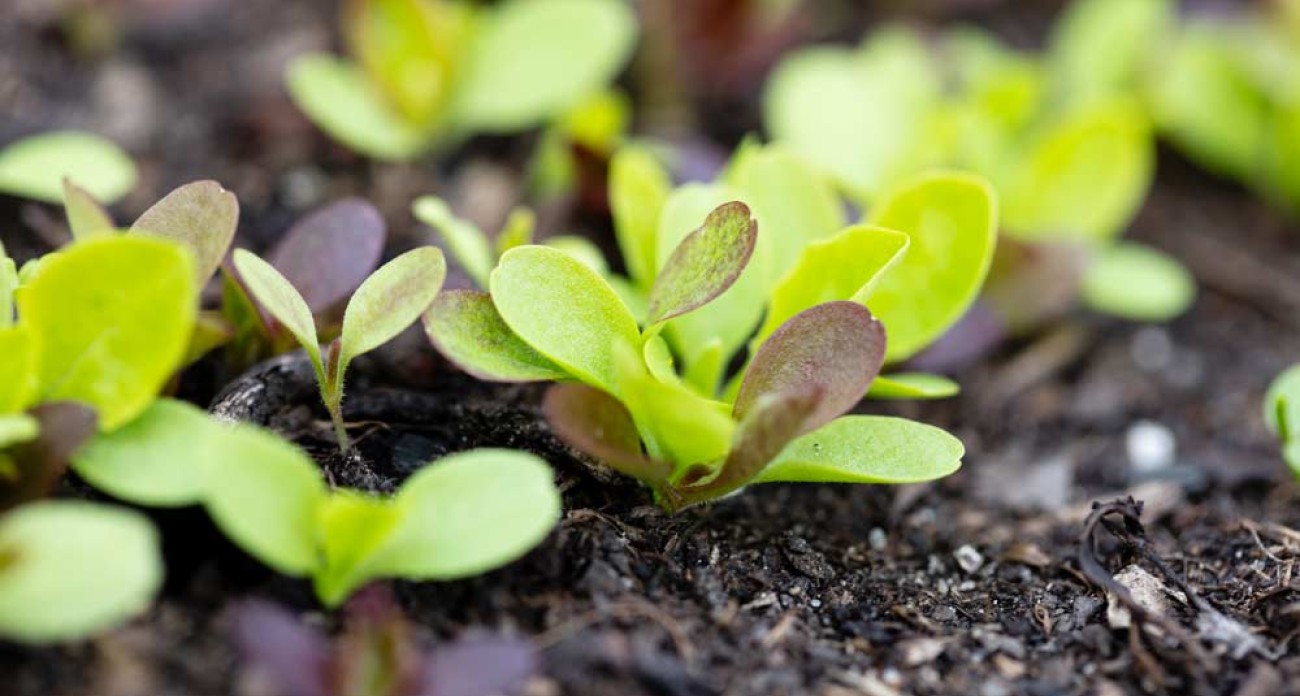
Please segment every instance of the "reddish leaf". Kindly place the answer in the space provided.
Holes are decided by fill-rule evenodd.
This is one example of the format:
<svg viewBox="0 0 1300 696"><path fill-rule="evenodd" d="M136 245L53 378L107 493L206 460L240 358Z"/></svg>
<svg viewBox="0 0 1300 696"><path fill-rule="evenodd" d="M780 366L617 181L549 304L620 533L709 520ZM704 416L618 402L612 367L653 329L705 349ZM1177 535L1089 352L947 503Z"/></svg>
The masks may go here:
<svg viewBox="0 0 1300 696"><path fill-rule="evenodd" d="M346 198L318 209L298 221L268 255L268 261L282 273L301 294L314 315L321 315L345 301L376 268L380 260L386 236L385 224L379 212L369 203L358 198Z"/></svg>
<svg viewBox="0 0 1300 696"><path fill-rule="evenodd" d="M668 464L650 459L642 452L639 434L631 416L621 402L603 391L582 384L558 384L547 391L542 410L555 433L565 442L620 472L651 484L666 481L672 469Z"/></svg>
<svg viewBox="0 0 1300 696"><path fill-rule="evenodd" d="M685 314L706 304L730 288L745 268L753 254L757 237L757 224L746 205L739 202L730 202L720 206L710 213L702 226L683 239L660 271L650 295L648 324L654 324Z"/></svg>
<svg viewBox="0 0 1300 696"><path fill-rule="evenodd" d="M886 342L884 326L863 306L849 301L835 301L814 306L792 317L773 333L761 347L746 372L735 402L733 415L744 423L765 397L783 394L801 394L813 389L818 401L801 426L800 433L810 431L851 409L864 395L883 364Z"/></svg>
<svg viewBox="0 0 1300 696"><path fill-rule="evenodd" d="M98 428L96 411L84 405L71 402L53 402L36 406L27 412L40 423L40 435L34 440L14 447L10 455L17 468L17 477L12 486L0 487L0 510L47 496L54 488L68 467L69 459L76 450L97 433Z"/></svg>
<svg viewBox="0 0 1300 696"><path fill-rule="evenodd" d="M234 638L246 661L267 674L283 696L334 696L326 676L332 659L332 646L322 633L302 623L291 613L270 602L248 599L236 607L234 617Z"/></svg>

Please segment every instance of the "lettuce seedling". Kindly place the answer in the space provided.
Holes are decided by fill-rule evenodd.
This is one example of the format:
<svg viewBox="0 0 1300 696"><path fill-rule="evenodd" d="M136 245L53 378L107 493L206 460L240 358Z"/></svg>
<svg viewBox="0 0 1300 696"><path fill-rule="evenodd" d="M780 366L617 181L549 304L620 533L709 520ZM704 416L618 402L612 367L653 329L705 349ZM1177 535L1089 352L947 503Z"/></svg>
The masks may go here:
<svg viewBox="0 0 1300 696"><path fill-rule="evenodd" d="M300 57L288 68L288 90L301 109L331 137L366 155L385 160L408 160L445 141L475 133L507 133L527 129L559 114L608 84L627 61L636 38L636 22L630 9L621 0L512 0L489 7L455 0L348 0L343 7L344 36L353 60L318 54Z"/></svg>
<svg viewBox="0 0 1300 696"><path fill-rule="evenodd" d="M343 633L332 641L321 629L299 621L291 612L271 603L254 600L243 602L235 612L235 637L251 670L266 675L283 693L295 696L494 696L514 689L537 669L536 649L522 640L488 636L469 637L428 650L419 646L413 628L385 586L375 585L360 592L345 604Z"/></svg>
<svg viewBox="0 0 1300 696"><path fill-rule="evenodd" d="M857 49L819 47L793 54L775 71L764 96L764 120L775 141L787 145L836 178L852 198L869 209L893 183L938 165L978 172L991 180L1002 201L1002 233L1010 240L989 284L1006 288L1030 285L1026 281L999 276L1028 274L1065 290L1098 310L1140 320L1163 321L1184 312L1194 297L1181 271L1167 272L1175 262L1148 248L1115 241L1134 219L1154 175L1154 135L1137 88L1149 70L1147 48L1167 23L1165 2L1157 0L1086 0L1075 5L1055 31L1051 45L1042 57L1014 52L990 36L973 30L954 31L934 45L908 30L890 28L872 35ZM1011 329L1025 328L1048 317L1038 315L1036 298L1003 294L986 298ZM1083 280L1037 272L1025 264L1046 255L1057 259L1067 253L1079 254ZM1081 282L1092 288L1119 280L1127 292L1080 292ZM1053 247L1042 253L1018 254L1020 245ZM1133 287L1152 290L1139 298ZM1108 251L1124 243L1124 251Z"/></svg>
<svg viewBox="0 0 1300 696"><path fill-rule="evenodd" d="M80 501L48 501L29 504L0 516L0 637L30 643L45 643L85 638L142 613L162 584L163 566L157 535L147 518L133 511Z"/></svg>
<svg viewBox="0 0 1300 696"><path fill-rule="evenodd" d="M860 302L833 299L847 286L851 295L870 285L881 267L833 270L844 254L817 279L808 268L791 274L804 279L782 295L788 316L752 342L752 357L733 387L716 394L717 378L731 356L714 337L701 346L677 340L678 353L697 356L682 377L676 370L673 346L663 338L679 323L737 290L758 249L758 226L746 205L733 201L715 207L700 227L673 246L650 285L644 317L640 321L603 276L571 255L552 248L528 244L506 251L490 278L490 292L450 291L441 295L423 319L430 338L443 354L475 376L499 381L564 381L548 393L544 411L558 434L575 447L650 486L660 504L671 510L723 497L753 482L784 481L899 482L927 480L951 473L959 466L963 446L942 430L900 419L860 416L837 418L861 400L887 358L884 328ZM844 234L871 258L890 257L907 243L905 235L883 228L855 227ZM957 200L971 205L982 199L986 224L990 215L987 189L956 178L948 181ZM936 216L946 226L970 230L947 217ZM884 293L883 307L900 300Z"/></svg>
<svg viewBox="0 0 1300 696"><path fill-rule="evenodd" d="M0 192L50 203L61 203L64 178L70 178L79 182L98 199L111 202L123 197L137 182L137 170L131 159L110 141L90 133L63 131L45 133L20 140L0 149Z"/></svg>
<svg viewBox="0 0 1300 696"><path fill-rule="evenodd" d="M1293 366L1277 377L1270 386L1265 397L1263 410L1265 422L1270 431L1277 436L1281 444L1284 459L1296 474L1300 476L1300 366Z"/></svg>
<svg viewBox="0 0 1300 696"><path fill-rule="evenodd" d="M292 334L306 351L313 365L323 401L332 421L340 449L345 452L349 446L342 410L345 373L351 361L357 356L370 351L391 340L416 321L433 302L445 278L445 263L441 251L433 247L423 247L405 253L384 265L361 284L348 303L339 338L331 343L322 357L317 329L311 309L298 291L273 266L245 250L235 251L233 262L244 285L253 297Z"/></svg>

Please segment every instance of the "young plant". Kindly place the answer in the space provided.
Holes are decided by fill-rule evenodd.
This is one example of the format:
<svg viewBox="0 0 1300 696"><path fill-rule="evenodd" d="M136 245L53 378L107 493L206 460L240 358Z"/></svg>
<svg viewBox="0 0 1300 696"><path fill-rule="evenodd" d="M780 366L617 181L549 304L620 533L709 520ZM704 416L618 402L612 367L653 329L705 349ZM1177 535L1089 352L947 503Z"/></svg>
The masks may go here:
<svg viewBox="0 0 1300 696"><path fill-rule="evenodd" d="M353 359L386 343L416 321L433 302L445 278L445 263L441 251L433 247L423 247L404 253L383 266L362 283L348 303L339 338L331 343L323 357L312 311L300 293L269 263L244 250L236 250L233 261L243 284L257 301L298 340L310 358L317 378L322 400L330 416L341 451L348 451L348 439L342 415L342 402L346 370Z"/></svg>
<svg viewBox="0 0 1300 696"><path fill-rule="evenodd" d="M1154 174L1154 139L1137 89L1147 70L1147 46L1164 25L1163 3L1146 0L1087 0L1076 4L1054 32L1051 45L1041 58L1012 51L990 36L971 30L955 31L933 46L911 31L890 28L870 36L859 49L819 47L793 54L774 72L764 98L764 118L771 135L834 176L856 201L870 208L893 183L935 165L957 167L986 175L998 190L1003 208L1002 229L1005 239L989 286L1007 289L1039 285L1028 294L999 293L985 299L1012 331L1026 328L1052 317L1037 297L1044 293L1079 298L1096 310L1138 320L1164 321L1184 312L1195 296L1188 273L1152 249L1116 240L1139 210ZM1045 257L1054 261L1074 256L1077 273L1038 272L1033 263ZM1124 292L1094 290L1119 278Z"/></svg>
<svg viewBox="0 0 1300 696"><path fill-rule="evenodd" d="M884 328L862 304L876 302L899 321L899 333L913 342L961 314L961 297L975 293L982 270L974 271L975 288L966 288L960 257L925 256L914 266L896 258L907 245L907 235L880 227L854 226L831 238L835 251L810 246L774 293L771 326L756 327L748 364L729 388L717 392L724 367L747 338L727 335L735 329L718 323L681 325L741 290L743 303L762 293L762 285L741 285L760 249L758 227L746 205L733 201L714 208L699 228L681 238L659 264L653 258L629 257L629 268L656 268L640 322L605 278L567 252L529 244L506 251L490 278L491 293L452 291L442 294L423 319L430 338L444 355L478 377L502 381L563 380L547 394L545 411L556 433L578 449L650 486L660 504L671 510L723 497L749 484L774 481L902 482L927 480L949 474L961 464L962 444L942 430L900 419L864 416L839 417L862 399L888 356ZM986 187L966 178L952 176L930 180L912 193L928 200L923 204L904 195L885 215L909 227L933 225L922 249L947 235L970 236L973 249L991 253L991 201ZM918 279L951 281L931 286L936 300L928 306L913 303L911 322L896 308L918 293L899 291ZM650 239L633 239L631 230L619 240L646 251L658 247L656 227L637 225ZM688 356L684 377L675 370L676 355ZM883 282L892 263L897 285ZM905 344L898 356L917 348Z"/></svg>
<svg viewBox="0 0 1300 696"><path fill-rule="evenodd" d="M343 7L344 35L353 60L318 54L300 57L288 68L288 90L301 109L331 137L368 156L388 160L408 160L446 141L476 133L506 133L524 130L561 114L587 96L607 86L627 60L636 38L636 24L630 9L621 0L508 0L490 7L456 0L348 0Z"/></svg>
<svg viewBox="0 0 1300 696"><path fill-rule="evenodd" d="M470 637L429 649L419 646L414 630L386 586L376 585L357 593L345 606L342 634L333 640L320 629L300 621L290 612L273 604L252 599L241 604L235 612L235 638L250 669L268 676L281 693L297 696L493 696L512 690L536 671L538 660L535 649L525 641L489 636Z"/></svg>
<svg viewBox="0 0 1300 696"><path fill-rule="evenodd" d="M98 199L111 202L120 198L134 187L137 177L136 167L129 157L110 141L94 134L72 131L44 133L17 141L0 149L0 193L19 196L49 203L61 203L64 178L70 178L81 183Z"/></svg>
<svg viewBox="0 0 1300 696"><path fill-rule="evenodd" d="M1282 453L1285 461L1296 474L1300 476L1300 366L1293 366L1278 376L1270 386L1265 397L1263 410L1265 422L1270 431L1277 436L1282 446Z"/></svg>
<svg viewBox="0 0 1300 696"><path fill-rule="evenodd" d="M0 637L27 643L44 643L82 639L125 621L144 611L162 584L163 566L156 532L146 517L133 511L79 501L48 501L29 504L0 516Z"/></svg>

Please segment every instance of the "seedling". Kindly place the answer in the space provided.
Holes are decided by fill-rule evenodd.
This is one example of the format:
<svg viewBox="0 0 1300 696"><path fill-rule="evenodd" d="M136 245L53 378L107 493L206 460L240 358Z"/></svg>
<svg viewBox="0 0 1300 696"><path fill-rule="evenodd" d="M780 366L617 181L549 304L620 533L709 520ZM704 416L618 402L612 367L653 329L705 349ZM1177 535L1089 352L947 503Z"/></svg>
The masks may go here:
<svg viewBox="0 0 1300 696"><path fill-rule="evenodd" d="M878 302L892 314L905 297L878 276L895 261L899 284L912 282L921 267L954 281L967 274L941 258L914 267L894 259L907 244L907 236L885 228L854 226L831 240L860 254L805 252L778 291L778 316L770 330L760 329L751 345L751 360L732 387L714 393L731 354L719 334L704 335L701 323L679 332L680 323L742 289L743 279L760 248L758 227L746 205L733 201L714 208L701 226L670 247L660 268L653 259L629 259L629 268L656 268L640 323L605 277L567 253L543 246L525 245L506 251L490 278L491 293L452 291L442 294L423 319L432 342L450 359L481 378L503 381L565 380L549 392L544 409L557 434L577 448L650 486L660 504L671 510L725 496L751 483L779 481L901 482L927 480L952 473L960 464L962 444L940 429L899 419L863 416L840 417L862 398L888 356L884 328L859 301ZM991 251L991 200L985 187L964 177L934 179L909 193L926 199L931 215L923 222L985 238L985 251ZM939 302L918 308L915 322L900 321L900 333L912 340L935 329L941 316L962 308L945 305L976 290L940 283L933 286ZM911 227L917 201L903 194L886 215ZM649 241L623 236L624 248L656 249L656 228L641 225ZM973 218L949 218L933 205L940 201ZM683 377L674 369L675 354L691 356ZM937 186L947 195L925 198L926 186Z"/></svg>
<svg viewBox="0 0 1300 696"><path fill-rule="evenodd" d="M1264 401L1264 418L1269 430L1279 438L1284 459L1296 474L1300 476L1300 366L1293 366L1278 376L1270 386Z"/></svg>
<svg viewBox="0 0 1300 696"><path fill-rule="evenodd" d="M1003 204L1002 233L1015 243L1006 245L990 286L1023 287L1031 283L1004 275L1031 275L1054 296L1056 288L1100 311L1145 321L1164 321L1184 312L1195 296L1186 273L1153 249L1115 241L1139 210L1154 173L1154 135L1137 90L1149 68L1147 50L1167 22L1165 3L1152 0L1089 0L1076 4L1057 29L1044 57L1016 53L990 36L971 30L954 31L934 46L912 32L895 28L872 34L859 49L819 47L793 54L775 71L764 97L765 122L774 139L801 153L836 178L857 202L869 208L896 182L938 164L978 172L992 180ZM1034 294L1001 294L986 299L1012 331L1031 327L1046 319ZM1045 257L1058 259L1067 254L1078 255L1079 276L1037 272L1029 262ZM1020 244L1051 247L1042 253L1018 254ZM1124 291L1097 291L1118 281Z"/></svg>
<svg viewBox="0 0 1300 696"><path fill-rule="evenodd" d="M110 141L90 133L64 131L45 133L20 140L0 149L0 193L19 196L49 203L61 203L65 177L80 182L100 200L112 202L122 197L135 185L137 177L136 167L129 157Z"/></svg>
<svg viewBox="0 0 1300 696"><path fill-rule="evenodd" d="M46 643L84 638L120 623L144 611L161 585L163 566L156 532L145 516L133 511L85 502L51 501L30 504L0 516L0 636L28 643Z"/></svg>
<svg viewBox="0 0 1300 696"><path fill-rule="evenodd" d="M448 0L348 0L343 7L344 34L353 60L318 54L297 58L286 74L290 94L307 115L328 134L354 150L382 160L406 160L449 140L475 133L510 133L530 128L558 115L607 85L627 61L636 38L636 25L631 10L620 0L512 0L490 7Z"/></svg>
<svg viewBox="0 0 1300 696"><path fill-rule="evenodd" d="M344 316L340 337L329 344L327 353L322 356L317 330L311 309L298 291L273 266L247 251L236 250L233 262L245 287L260 304L297 339L310 358L317 378L322 400L330 416L341 451L349 448L345 424L342 417L342 402L346 370L353 359L388 342L417 320L434 301L445 277L445 263L441 251L431 246L408 251L384 265L362 283L349 302Z"/></svg>
<svg viewBox="0 0 1300 696"><path fill-rule="evenodd" d="M413 629L385 586L372 586L354 596L345 606L344 632L332 641L322 630L299 621L293 614L273 604L250 599L238 607L235 614L235 637L250 668L269 677L282 693L298 696L423 696L451 694L458 696L493 696L507 692L536 671L538 661L534 648L524 641L488 636L471 637L425 650L418 643Z"/></svg>

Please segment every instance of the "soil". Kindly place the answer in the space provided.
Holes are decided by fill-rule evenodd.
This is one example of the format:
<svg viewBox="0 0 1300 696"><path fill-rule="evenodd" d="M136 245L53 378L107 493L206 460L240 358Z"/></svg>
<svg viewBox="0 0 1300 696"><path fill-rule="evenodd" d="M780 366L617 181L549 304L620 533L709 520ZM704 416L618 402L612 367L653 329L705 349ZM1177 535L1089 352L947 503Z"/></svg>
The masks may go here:
<svg viewBox="0 0 1300 696"><path fill-rule="evenodd" d="M448 452L489 445L533 450L553 463L565 494L565 517L546 543L510 567L465 582L397 585L400 601L431 641L483 628L530 636L544 653L544 668L525 693L592 695L955 694L985 696L1136 693L1269 695L1300 692L1300 579L1300 511L1295 484L1262 422L1259 405L1269 379L1300 357L1300 228L1238 189L1162 152L1158 182L1132 233L1186 262L1202 285L1195 309L1166 327L1136 326L1080 314L957 373L964 395L943 403L863 406L951 428L969 447L963 471L939 483L904 488L765 485L711 506L665 517L636 486L591 468L553 438L538 414L540 388L482 384L451 371L414 335L359 366L346 409L361 461L338 459L320 410L294 377L293 358L277 364L287 388L242 416L273 426L309 448L335 483L389 491L421 463ZM526 141L474 141L442 169L369 165L327 143L297 116L274 83L286 55L330 44L331 8L305 0L271 3L133 1L122 7L155 7L125 25L119 50L101 58L76 57L40 3L23 3L0 19L0 142L54 123L111 132L143 158L144 182L117 212L127 219L173 185L199 176L217 178L237 192L243 206L241 242L261 249L312 204L346 194L366 195L386 213L397 247L428 240L404 212L411 195L436 190L472 207L484 186L515 196ZM223 540L198 510L151 512L164 532L170 579L160 602L142 619L86 644L36 650L0 642L0 695L263 694L264 685L244 675L230 637L228 608L242 596L272 598L329 625L305 583L273 575ZM1025 44L1038 40L1057 3L923 2L916 12L978 20ZM53 209L0 199L3 242L21 255L34 253L61 233ZM188 376L185 395L208 404L223 381L197 372ZM489 202L476 209L486 219L510 206ZM149 108L113 95L131 89ZM72 480L65 495L94 495ZM753 114L741 111L730 122L753 125Z"/></svg>

